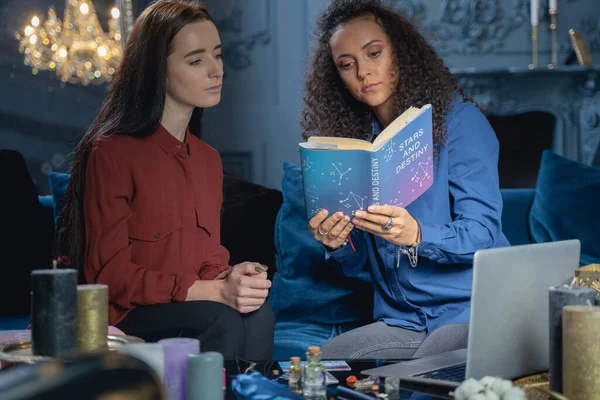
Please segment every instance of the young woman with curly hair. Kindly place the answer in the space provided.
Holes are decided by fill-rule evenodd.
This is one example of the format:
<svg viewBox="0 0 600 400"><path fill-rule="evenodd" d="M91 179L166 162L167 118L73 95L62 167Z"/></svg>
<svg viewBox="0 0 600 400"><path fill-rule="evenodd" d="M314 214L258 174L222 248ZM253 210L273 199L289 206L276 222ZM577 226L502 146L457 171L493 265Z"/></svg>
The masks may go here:
<svg viewBox="0 0 600 400"><path fill-rule="evenodd" d="M501 230L502 199L500 194L497 168L499 145L495 134L482 112L458 85L451 73L417 29L399 13L375 0L334 0L317 20L317 41L306 81L302 122L304 139L314 135L372 139L406 109L431 104L433 109L434 183L424 194L407 207L379 206L356 212L353 217L338 212L330 216L326 209L309 221L309 230L325 247L328 260L348 276L358 274L368 262L375 291L374 323L342 334L323 345L323 355L327 358L406 358L466 347L470 305L473 257L477 250L510 245ZM433 337L420 346L433 332Z"/></svg>

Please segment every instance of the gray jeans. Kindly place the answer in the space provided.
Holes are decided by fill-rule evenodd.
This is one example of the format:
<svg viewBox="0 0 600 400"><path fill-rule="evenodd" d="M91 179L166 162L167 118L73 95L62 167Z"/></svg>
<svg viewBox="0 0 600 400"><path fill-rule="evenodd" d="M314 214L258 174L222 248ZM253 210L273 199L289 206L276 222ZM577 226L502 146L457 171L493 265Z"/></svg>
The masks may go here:
<svg viewBox="0 0 600 400"><path fill-rule="evenodd" d="M347 332L332 339L323 345L322 350L323 359L355 359L359 358L378 359L404 359L428 356L467 347L468 324L459 324L444 326L433 332L425 339L426 333L387 325L380 321Z"/></svg>

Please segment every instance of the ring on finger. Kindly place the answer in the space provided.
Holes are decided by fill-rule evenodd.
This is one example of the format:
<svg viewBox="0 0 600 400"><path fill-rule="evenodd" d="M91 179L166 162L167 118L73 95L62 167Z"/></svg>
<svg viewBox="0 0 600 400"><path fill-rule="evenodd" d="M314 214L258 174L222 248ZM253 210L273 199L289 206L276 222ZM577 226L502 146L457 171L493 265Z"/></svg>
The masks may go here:
<svg viewBox="0 0 600 400"><path fill-rule="evenodd" d="M325 236L329 233L327 232L324 233L321 229L321 226L319 226L318 228L318 232L321 236Z"/></svg>
<svg viewBox="0 0 600 400"><path fill-rule="evenodd" d="M393 221L392 217L388 217L388 219L386 223L382 226L382 229L385 231L387 231L393 228Z"/></svg>

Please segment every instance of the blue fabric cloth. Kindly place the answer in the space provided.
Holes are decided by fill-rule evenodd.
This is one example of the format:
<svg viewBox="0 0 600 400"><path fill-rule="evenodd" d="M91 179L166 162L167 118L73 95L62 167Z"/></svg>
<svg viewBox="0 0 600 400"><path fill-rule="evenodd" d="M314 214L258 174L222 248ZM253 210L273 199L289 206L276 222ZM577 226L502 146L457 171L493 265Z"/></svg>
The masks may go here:
<svg viewBox="0 0 600 400"><path fill-rule="evenodd" d="M288 387L270 380L266 378L258 372L254 372L247 375L243 374L237 375L232 382L232 389L238 400L269 400L292 399L302 400L301 396L291 391Z"/></svg>
<svg viewBox="0 0 600 400"><path fill-rule="evenodd" d="M277 321L275 328L273 356L273 360L282 360L287 361L294 356L298 356L304 359L308 346L322 346L329 340L341 334L362 326L358 323L338 324L337 325L320 323L288 321L281 322ZM300 304L307 302L305 298Z"/></svg>
<svg viewBox="0 0 600 400"><path fill-rule="evenodd" d="M597 205L600 198L600 168L590 166L562 157L547 149L543 154L537 181L535 198L531 210L529 220L532 235L535 242L544 242L574 239L579 239L581 243L581 265L600 263L600 247L598 243L600 236L600 215L597 211Z"/></svg>
<svg viewBox="0 0 600 400"><path fill-rule="evenodd" d="M67 189L71 175L66 173L62 173L50 172L48 179L53 201L54 213L54 217L55 227L57 227L61 209L62 205L62 199Z"/></svg>
<svg viewBox="0 0 600 400"><path fill-rule="evenodd" d="M30 322L30 315L26 315L10 317L0 317L0 331L5 330L21 330L25 329L29 326Z"/></svg>
<svg viewBox="0 0 600 400"><path fill-rule="evenodd" d="M38 195L38 200L43 207L43 208L48 209L53 209L54 205L54 201L52 196L43 195L45 196L40 195L39 197Z"/></svg>
<svg viewBox="0 0 600 400"><path fill-rule="evenodd" d="M348 276L354 276L368 260L375 291L374 318L390 325L418 331L427 330L428 334L441 326L469 322L473 256L476 250L495 247L510 246L501 227L502 200L499 188L498 167L499 144L496 135L482 112L471 103L455 103L447 118L447 140L436 159L433 185L421 196L407 207L408 212L419 221L422 229L422 241L418 249L419 257L417 268L412 268L406 256L402 256L397 269L396 262L398 247L383 239L354 229L351 234L356 250L346 246L335 252L327 253L326 258Z"/></svg>

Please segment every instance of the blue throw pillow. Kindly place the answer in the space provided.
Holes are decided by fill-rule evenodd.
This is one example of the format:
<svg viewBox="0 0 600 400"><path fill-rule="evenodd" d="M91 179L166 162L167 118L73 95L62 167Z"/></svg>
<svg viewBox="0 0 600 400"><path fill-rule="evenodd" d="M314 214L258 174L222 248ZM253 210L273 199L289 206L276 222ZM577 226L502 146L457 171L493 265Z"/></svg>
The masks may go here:
<svg viewBox="0 0 600 400"><path fill-rule="evenodd" d="M308 222L305 213L302 178L300 168L286 161L283 165L283 179L282 183L283 203L279 211L275 226L276 270L269 298L278 322L283 321L309 322L331 324L338 324L350 322L371 322L373 291L368 272L364 270L358 277L352 278L345 277L326 262L324 249L308 230Z"/></svg>
<svg viewBox="0 0 600 400"><path fill-rule="evenodd" d="M597 205L600 194L600 168L585 165L562 157L546 149L543 154L536 187L536 192L529 218L531 233L535 243L573 239L579 239L581 243L581 265L600 263L600 247L598 243L600 236L600 216Z"/></svg>
<svg viewBox="0 0 600 400"><path fill-rule="evenodd" d="M53 201L54 216L55 228L58 224L58 220L62 206L62 199L67 189L71 175L66 173L62 173L50 172L48 179Z"/></svg>

